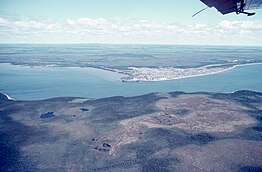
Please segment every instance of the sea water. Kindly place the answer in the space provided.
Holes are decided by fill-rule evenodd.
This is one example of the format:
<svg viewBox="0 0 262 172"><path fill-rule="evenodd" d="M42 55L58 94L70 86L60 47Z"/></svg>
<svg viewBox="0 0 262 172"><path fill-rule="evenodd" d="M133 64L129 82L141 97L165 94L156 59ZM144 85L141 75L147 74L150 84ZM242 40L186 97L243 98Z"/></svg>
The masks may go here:
<svg viewBox="0 0 262 172"><path fill-rule="evenodd" d="M0 64L0 92L8 94L11 97L17 100L36 100L57 97L71 96L76 97L99 98L114 96L133 96L156 92L170 92L175 91L196 92L200 91L209 92L222 92L226 93L244 89L262 92L262 64L239 66L231 70L216 74L168 81L150 82L121 82L120 78L124 76L117 73L99 69L91 68L79 68L57 67L31 67L6 64Z"/></svg>
<svg viewBox="0 0 262 172"><path fill-rule="evenodd" d="M216 74L167 81L149 82L120 82L123 75L118 73L100 69L98 68L107 68L120 70L124 70L128 67L168 67L191 68L213 64L252 63L262 62L262 47L211 46L155 45L108 45L98 44L60 45L0 44L0 92L5 93L17 100L36 100L57 97L72 96L76 97L99 98L113 96L133 96L156 92L169 92L176 91L195 92L199 91L212 92L232 92L245 89L245 90L262 91L262 64L239 66L227 71Z"/></svg>

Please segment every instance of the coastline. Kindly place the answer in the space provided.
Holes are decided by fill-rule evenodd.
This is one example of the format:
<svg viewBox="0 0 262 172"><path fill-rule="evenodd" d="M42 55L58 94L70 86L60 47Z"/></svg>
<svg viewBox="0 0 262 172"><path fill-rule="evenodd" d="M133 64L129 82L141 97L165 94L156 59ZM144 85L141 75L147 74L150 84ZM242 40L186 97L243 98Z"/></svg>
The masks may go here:
<svg viewBox="0 0 262 172"><path fill-rule="evenodd" d="M95 66L85 66L87 67L79 66L65 66L51 65L37 66L33 66L21 64L5 63L1 63L0 61L0 64L4 64L22 67L35 68L49 68L56 69L54 68L63 69L67 69L65 68L72 69L95 69L103 71L111 72L116 73L123 76L119 76L119 80L123 82L140 82L138 81L145 82L155 82L168 81L189 78L212 75L225 72L234 69L238 67L254 65L261 65L262 63L262 62L247 63L241 64L212 64L199 67L195 68L178 68L166 67L165 69L169 68L181 70L190 69L203 69L208 67L217 66L222 65L220 66L227 65L231 67L224 68L216 71L213 71L201 74L194 74L182 76L178 76L171 78L162 78L150 80L133 78L131 70L122 70L105 67ZM146 68L148 67L140 67L142 68L138 68L136 69ZM151 68L154 69L160 69L158 68ZM132 67L127 67L130 68L134 68Z"/></svg>
<svg viewBox="0 0 262 172"><path fill-rule="evenodd" d="M120 77L125 75L120 75L115 72L98 72L104 70L88 70L69 69L65 67L63 70L55 67L44 67L47 69L38 69L40 68L33 69L29 67L22 68L9 65L2 65L0 66L2 73L1 78L2 82L0 92L6 93L15 98L15 100L36 100L54 97L74 96L78 97L101 98L115 96L135 96L149 93L158 92L183 91L186 92L205 91L227 93L239 90L243 90L262 91L260 86L262 82L261 77L261 63L254 63L250 64L240 64L232 66L229 71L220 74L200 77L192 76L187 76L188 80L183 78L174 80L163 80L158 82L142 81L141 82L125 83L121 82ZM19 80L16 79L16 74L20 72ZM36 73L38 77L31 77L34 73ZM61 84L61 81L67 83L66 85ZM115 76L111 81L111 75ZM240 68L232 70L231 69L238 67ZM45 78L44 83L41 78ZM248 66L250 67L239 67L240 66ZM231 84L233 81L235 84ZM209 73L204 75L209 75Z"/></svg>
<svg viewBox="0 0 262 172"><path fill-rule="evenodd" d="M227 95L236 94L242 94L240 93L252 95L253 94L257 94L262 96L262 91L258 91L241 89L240 90L236 90L231 92L221 93L222 92L203 91L192 91L194 92L186 91L180 91L160 92L156 92L146 93L141 95L127 96L116 96L118 95L113 96L97 98L90 98L83 96L84 97L72 96L57 96L46 98L30 100L25 99L21 99L17 100L11 97L5 93L1 92L0 93L6 97L8 101L21 102L19 101L32 102L45 101L64 100L69 100L68 103L82 104L88 101L107 100L113 100L117 98L136 98L149 96L162 94L166 95L167 94L179 95L182 94L186 95L205 94L209 95L222 94L229 94Z"/></svg>
<svg viewBox="0 0 262 172"><path fill-rule="evenodd" d="M175 77L168 79L170 78L162 78L153 80L141 79L133 78L132 73L128 75L128 78L121 78L122 82L140 82L138 81L147 82L152 82L165 81L176 80L188 78L211 75L221 73L234 69L238 67L254 65L261 65L262 63L260 62L256 62L254 63L236 64L229 64L227 65L232 65L231 67L225 68L221 70L210 72L205 73L201 74L195 74L184 76ZM210 64L212 65L208 65L196 68L195 69L205 68L207 67L219 65L224 65L222 64ZM153 68L156 69L158 68ZM178 67L177 69L179 69Z"/></svg>
<svg viewBox="0 0 262 172"><path fill-rule="evenodd" d="M44 69L42 70L49 69L56 69L63 70L67 69L72 70L88 70L92 71L96 70L100 72L100 73L103 72L105 73L101 74L105 79L106 73L110 74L110 77L115 78L113 80L117 79L116 78L120 81L121 81L121 78L127 76L126 74L120 71L114 70L114 69L99 67L100 66L95 67L97 66L68 66L50 65L38 65L34 66L25 64L15 64L8 62L3 62L5 63L0 62L0 65L7 65L13 67L11 66L18 67L28 69ZM113 77L111 74L113 73L118 75L120 76L115 76Z"/></svg>
<svg viewBox="0 0 262 172"><path fill-rule="evenodd" d="M192 169L192 160L188 156L195 155L193 161L197 162L199 167L207 164L206 169L217 169L221 171L228 171L233 165L223 162L233 162L234 169L242 168L241 163L247 159L251 159L246 165L260 164L261 151L260 127L262 123L260 119L260 100L262 93L247 91L237 91L239 92L226 94L202 92L196 93L173 92L149 94L139 96L102 98L83 102L79 101L79 97L64 97L33 101L9 101L5 98L0 104L2 115L0 115L1 123L1 142L4 148L0 150L0 154L5 155L7 160L11 162L4 166L4 171L20 171L20 169L29 169L29 171L43 171L43 166L46 171L68 171L73 166L65 166L66 162L73 165L75 171L97 171L101 169L117 171L126 171L128 165L135 165L130 171L137 171L137 166L149 165L144 171L152 171L155 163L164 162L170 164L176 164L178 158L185 160L178 164L184 167L188 167L185 171ZM141 161L141 153L146 154L142 158L151 158ZM55 163L50 163L50 157L55 157L53 158ZM207 153L210 161L206 164ZM234 147L242 147L241 152ZM20 156L21 151L26 156ZM176 171L173 165L171 170ZM163 168L154 168L158 171ZM83 154L88 149L88 153ZM137 164L131 162L141 162ZM217 162L214 166L212 162ZM171 149L174 153L170 154ZM89 161L80 161L84 159Z"/></svg>
<svg viewBox="0 0 262 172"><path fill-rule="evenodd" d="M6 96L8 100L16 101L15 100L15 99L4 93L1 93Z"/></svg>
<svg viewBox="0 0 262 172"><path fill-rule="evenodd" d="M167 79L151 80L137 80L131 81L133 80L129 81L123 81L122 79L122 82L140 82L138 81L147 82L153 82L166 81L177 80L181 79L190 78L201 76L205 76L219 73L222 73L229 70L233 69L233 67L226 69L222 71L213 72L204 74L192 75L180 77L176 77L171 79Z"/></svg>

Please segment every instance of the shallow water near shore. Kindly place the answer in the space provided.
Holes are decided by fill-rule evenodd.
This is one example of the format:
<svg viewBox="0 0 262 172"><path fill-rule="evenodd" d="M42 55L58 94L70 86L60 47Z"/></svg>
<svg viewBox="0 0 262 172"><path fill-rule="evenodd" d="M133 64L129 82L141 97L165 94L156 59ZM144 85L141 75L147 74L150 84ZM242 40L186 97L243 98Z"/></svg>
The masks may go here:
<svg viewBox="0 0 262 172"><path fill-rule="evenodd" d="M121 82L120 78L124 75L99 69L91 68L79 68L57 67L31 67L6 64L0 64L0 92L8 94L11 97L17 100L36 100L57 97L73 96L74 97L100 98L114 96L133 96L156 92L170 92L174 91L195 92L203 91L206 92L233 92L242 89L262 92L262 64L255 64L235 67L235 68L221 73L203 76L168 81L150 82L131 82L127 83Z"/></svg>

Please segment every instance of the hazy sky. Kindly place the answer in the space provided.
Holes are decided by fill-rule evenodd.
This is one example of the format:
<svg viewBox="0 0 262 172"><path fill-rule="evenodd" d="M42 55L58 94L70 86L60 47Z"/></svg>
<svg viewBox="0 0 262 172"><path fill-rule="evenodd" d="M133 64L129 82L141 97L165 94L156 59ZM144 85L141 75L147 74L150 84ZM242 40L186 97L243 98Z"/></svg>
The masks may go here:
<svg viewBox="0 0 262 172"><path fill-rule="evenodd" d="M258 45L262 46L262 10L256 10L257 15L250 17L243 15L237 15L233 13L228 15L222 15L213 8L204 11L193 18L190 16L206 6L199 0L99 0L0 0L0 42L5 43L121 43L144 44L199 44L232 45Z"/></svg>

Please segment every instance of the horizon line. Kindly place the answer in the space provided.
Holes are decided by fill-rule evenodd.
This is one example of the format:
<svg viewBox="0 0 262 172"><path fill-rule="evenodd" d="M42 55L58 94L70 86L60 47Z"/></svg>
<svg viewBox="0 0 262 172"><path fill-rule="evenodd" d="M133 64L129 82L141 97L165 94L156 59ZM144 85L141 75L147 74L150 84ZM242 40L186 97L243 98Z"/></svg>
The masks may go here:
<svg viewBox="0 0 262 172"><path fill-rule="evenodd" d="M224 46L241 47L262 47L262 45L248 45L226 44L179 44L161 43L10 43L0 42L0 45L139 45L143 46L141 45L164 46Z"/></svg>

